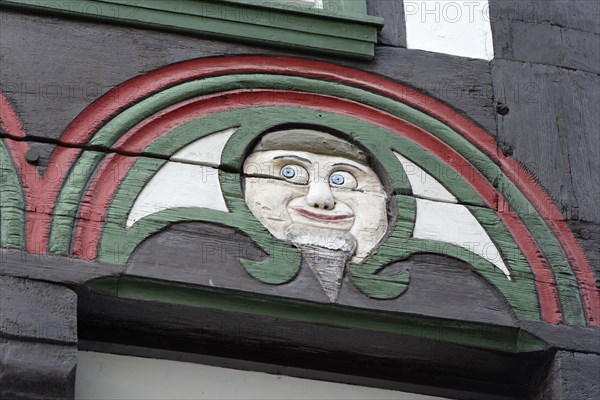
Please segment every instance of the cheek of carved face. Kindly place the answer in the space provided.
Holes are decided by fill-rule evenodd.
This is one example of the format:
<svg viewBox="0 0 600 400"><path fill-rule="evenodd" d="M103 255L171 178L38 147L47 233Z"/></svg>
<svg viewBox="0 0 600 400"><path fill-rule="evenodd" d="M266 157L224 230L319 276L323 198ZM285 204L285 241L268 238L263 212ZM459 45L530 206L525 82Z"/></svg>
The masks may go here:
<svg viewBox="0 0 600 400"><path fill-rule="evenodd" d="M353 262L360 262L374 249L385 235L388 227L387 217L387 195L383 192L369 192L342 193L338 194L339 198L355 211L354 223L349 231L357 240L357 247Z"/></svg>
<svg viewBox="0 0 600 400"><path fill-rule="evenodd" d="M282 240L286 238L286 229L291 225L292 221L287 206L288 203L294 199L304 195L304 189L295 185L291 185L276 179L251 177L245 178L245 198L248 206L254 215L270 232L275 237Z"/></svg>
<svg viewBox="0 0 600 400"><path fill-rule="evenodd" d="M333 157L299 151L295 152L274 150L257 152L251 155L244 164L246 183L245 197L249 207L258 220L277 238L285 239L286 229L292 224L327 230L350 232L357 239L357 248L352 261L361 262L377 245L387 230L387 197L382 185L374 171L369 166L341 157Z"/></svg>

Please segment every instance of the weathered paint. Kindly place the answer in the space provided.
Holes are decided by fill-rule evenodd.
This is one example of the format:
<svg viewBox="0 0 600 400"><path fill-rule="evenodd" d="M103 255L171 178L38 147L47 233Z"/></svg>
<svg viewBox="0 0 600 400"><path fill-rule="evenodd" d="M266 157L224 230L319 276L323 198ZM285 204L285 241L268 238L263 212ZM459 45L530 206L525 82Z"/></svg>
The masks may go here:
<svg viewBox="0 0 600 400"><path fill-rule="evenodd" d="M409 315L376 313L366 310L358 310L327 304L316 304L309 302L235 292L203 287L189 287L185 285L164 283L156 280L129 277L103 278L89 282L90 287L125 298L156 301L243 313L272 316L285 319L353 328L404 334L410 336L421 337L478 347L515 351L534 351L544 349L547 345L535 337L516 328L447 320L427 318Z"/></svg>
<svg viewBox="0 0 600 400"><path fill-rule="evenodd" d="M443 185L420 167L405 157L395 151L394 154L401 163L404 170L410 182L413 195L420 198L444 202L457 203L458 201L455 196L450 193Z"/></svg>
<svg viewBox="0 0 600 400"><path fill-rule="evenodd" d="M0 138L0 247L7 248L23 248L25 241L25 234L24 230L25 224L25 206L20 182L12 161L11 155L7 150L5 144L5 139Z"/></svg>
<svg viewBox="0 0 600 400"><path fill-rule="evenodd" d="M394 278L373 275L381 266L399 257L406 257L414 252L427 251L433 252L448 251L455 257L463 259L467 262L473 263L473 255L457 247L449 250L433 243L427 245L420 241L407 246L406 240L410 237L413 227L408 227L398 236L400 243L389 239L379 250L376 256L369 260L369 265L351 266L353 281L359 284L363 291L370 296L381 298L395 298L407 288L408 278L406 273ZM270 110L264 109L258 114L253 109L225 112L221 115L217 115L190 122L170 132L152 145L164 149L174 145L174 138L187 137L186 141L193 141L193 135L202 135L202 129L214 130L222 120L232 124L247 123L247 128L242 128L231 138L233 143L240 133L247 139L228 145L223 155L231 155L233 150L243 148L266 127L288 122L290 114L283 108L274 108ZM105 231L100 249L100 259L107 262L114 262L117 254L127 257L143 239L153 232L157 232L168 224L168 219L157 219L158 215L146 221L143 220L136 224L151 230L127 232L118 226L123 224L123 217L117 217L127 213L132 201L127 199L135 198L145 181L137 174L123 182L119 191L124 197L116 196L108 215L115 213L115 218L108 218L116 224ZM356 132L373 132L373 128L346 117L341 125L339 120L341 117L315 111L291 109L295 118L310 119L319 118L323 124L345 131ZM517 297L509 299L522 318L536 318L537 310L537 302L535 298L535 289L526 289L532 282L531 278L519 280L518 286L526 285L510 293ZM241 221L251 217L246 213L246 217L217 220L232 226L239 226L259 243L271 243L266 245L275 260L286 260L284 265L273 264L278 273L288 270L288 280L294 276L299 266L281 254L276 247L272 247L273 242L262 242L258 236L261 231L251 230L250 226L236 225L232 220ZM237 208L236 212L248 212L244 203L240 207L236 205L243 196L240 190L240 183L233 175L221 173L222 185L230 201L230 206ZM495 281L493 265L482 259L474 263L478 271L501 287L503 283ZM172 210L170 215L180 215L179 219L204 221L215 214L202 217L202 210L197 210L192 214L184 210ZM392 156L386 164L386 169L392 170L399 167L397 159ZM411 152L415 147L408 141L402 141L398 146ZM154 173L146 166L138 166L135 171L144 171L150 176ZM399 208L407 211L411 208L403 203ZM521 253L511 248L505 251L513 254ZM409 211L402 214L408 217L415 214ZM264 281L265 275L252 275ZM121 244L120 252L114 247ZM373 268L365 274L365 268ZM401 253L398 249L404 249L405 253ZM274 276L272 272L266 276Z"/></svg>
<svg viewBox="0 0 600 400"><path fill-rule="evenodd" d="M511 273L505 264L496 246L481 225L465 206L416 198L417 216L413 236L418 239L425 239L451 243L464 248L486 259L502 271L507 278L511 280Z"/></svg>
<svg viewBox="0 0 600 400"><path fill-rule="evenodd" d="M407 125L401 120L386 121L391 116L381 113L375 113L368 120L377 125L382 125L393 131L405 136L412 132L408 137L418 142L440 158L449 160L453 164L455 169L472 182L477 182L479 191L487 194L486 204L491 207L495 207L496 192L485 180L477 181L473 175L475 170L467 164L461 164L461 156L451 156L452 150L444 146L442 142L433 142L437 147L431 147L431 142L425 139L427 134L423 131L416 132L416 127ZM269 91L263 92L267 102L261 103L259 91L255 90L247 92L241 91L236 94L237 106L242 106L246 100L248 106L273 105L274 93L279 93L278 101L290 106L312 107L312 104L318 104L320 110L329 110L339 114L343 110L347 103L329 98L309 98L309 94L279 92ZM184 102L180 109L173 107L174 118L186 118L178 123L194 119L211 112L211 108L217 110L233 107L228 104L224 107L222 102L216 96L210 96L194 102ZM136 132L136 136L130 135L128 140L132 141L136 137L135 146L141 149L144 142L149 143L155 137L165 133L173 128L173 121L158 113L155 124L149 123L142 125ZM540 271L547 267L545 260L533 255L534 248L528 246L521 249L529 255L530 262L535 268L535 264L544 265ZM506 219L509 214L501 213L500 217L510 222L513 229L522 232L520 238L529 233L516 220ZM357 104L352 103L349 115L356 115L373 113L373 109L360 111ZM551 296L553 289L551 285L547 291L539 291L548 296L549 301L556 301L556 296ZM94 258L94 245L91 245L86 254L90 259ZM233 168L239 168L240 159L238 158ZM553 311L548 314L554 316L560 315ZM462 171L468 171L467 175ZM94 235L90 232L89 237ZM306 102L301 100L307 98ZM103 168L111 168L107 166Z"/></svg>
<svg viewBox="0 0 600 400"><path fill-rule="evenodd" d="M192 2L179 3L166 0L154 0L150 2L139 0L81 0L76 8L64 3L50 3L31 0L0 0L0 6L21 9L47 12L56 14L73 15L89 19L173 31L300 50L307 50L343 56L367 59L373 58L377 35L377 28L383 25L383 19L366 15L366 9L364 1L331 0L333 7L316 8L298 7L282 4L263 2L248 5L241 1L236 3L196 0Z"/></svg>
<svg viewBox="0 0 600 400"><path fill-rule="evenodd" d="M228 212L218 178L219 171L213 167L194 165L170 161L159 170L146 185L134 204L128 217L126 225L130 229L138 220L146 216L169 208L190 207L204 208L219 211Z"/></svg>
<svg viewBox="0 0 600 400"><path fill-rule="evenodd" d="M455 148L461 154L470 153L474 164L493 182L502 182L498 187L501 191L511 194L505 200L511 203L520 201L527 205L531 204L519 189L507 183L513 180L522 190L526 190L537 208L546 207L551 212L543 216L561 242L573 244L575 240L562 221L557 221L551 218L559 213L540 188L525 181L527 173L511 160L495 150L495 142L479 128L440 103L425 100L417 92L358 71L352 71L320 63L303 62L291 63L289 59L269 58L268 63L239 68L239 61L259 60L260 57L242 57L235 61L238 68L223 69L230 60L205 60L199 61L206 67L177 72L177 67L168 67L156 75L150 74L129 82L116 89L112 94L126 94L128 85L133 81L137 85L147 82L150 93L160 90L161 85L173 86L177 81L182 82L198 75L219 74L219 68L224 73L256 71L267 71L293 75L300 69L305 69L304 76L325 78L342 83L349 83L354 86L366 87L392 100L395 98L420 109L450 125L461 135L453 136L445 132L434 129L432 133L444 136L448 143L466 138L483 150L484 155L467 141ZM532 213L518 216L505 207L502 201L500 215L516 239L528 245L521 246L531 260L531 264L540 276L537 284L551 288L551 275L542 277L548 270L543 261L536 260L541 253L530 246L539 243L547 254L556 238L539 221L543 221L542 216ZM118 110L133 102L117 98L117 102L97 102L72 124L62 138L69 140L77 125L90 118L92 122L77 134L84 134L75 140L85 142L91 133ZM574 316L580 308L576 297L566 283L569 279L569 264L561 261L559 257L551 257L551 266L556 270L561 301L569 323L579 323ZM593 314L599 299L586 281L590 277L584 268L590 268L580 248L571 246L566 249L577 276L583 280L582 289L587 310ZM545 307L556 300L551 291L540 290L540 296L547 298L542 302L546 320L560 321L556 317L561 314ZM37 242L43 245L47 237L45 224L33 224L34 217L28 221L32 226L31 233L42 240ZM483 166L490 166L487 157L500 163L501 171L495 170L493 176L489 177L490 171ZM63 157L73 159L78 155L78 149L71 149L71 154L64 153ZM56 195L56 191L43 191L49 200ZM518 224L521 217L531 232ZM557 246L553 251L558 255L565 250ZM51 183L45 183L41 186L57 186L56 179ZM597 321L596 316L588 315L590 321ZM471 173L471 168L466 168L463 174ZM94 109L100 111L99 115L93 114ZM43 222L45 218L35 217ZM45 204L53 206L53 201Z"/></svg>
<svg viewBox="0 0 600 400"><path fill-rule="evenodd" d="M235 132L236 128L232 128L222 131L213 133L198 140L188 145L170 157L170 161L208 166L218 168L221 163L221 157L225 146L227 142Z"/></svg>
<svg viewBox="0 0 600 400"><path fill-rule="evenodd" d="M128 216L126 226L130 227L138 220L148 215L168 208L189 207L205 208L220 211L228 212L218 178L218 171L224 146L236 129L232 128L208 135L188 145L173 155L170 159L146 184L143 190L136 199Z"/></svg>

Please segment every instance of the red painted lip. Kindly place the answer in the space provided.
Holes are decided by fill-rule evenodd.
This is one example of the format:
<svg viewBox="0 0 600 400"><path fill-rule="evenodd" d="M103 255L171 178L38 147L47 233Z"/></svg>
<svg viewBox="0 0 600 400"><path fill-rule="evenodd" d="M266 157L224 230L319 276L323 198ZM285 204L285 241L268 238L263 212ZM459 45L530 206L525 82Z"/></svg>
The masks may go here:
<svg viewBox="0 0 600 400"><path fill-rule="evenodd" d="M352 215L344 214L346 215L334 215L322 214L314 213L305 209L301 208L293 208L297 213L309 219L319 221L336 222L340 222L348 219L352 217Z"/></svg>

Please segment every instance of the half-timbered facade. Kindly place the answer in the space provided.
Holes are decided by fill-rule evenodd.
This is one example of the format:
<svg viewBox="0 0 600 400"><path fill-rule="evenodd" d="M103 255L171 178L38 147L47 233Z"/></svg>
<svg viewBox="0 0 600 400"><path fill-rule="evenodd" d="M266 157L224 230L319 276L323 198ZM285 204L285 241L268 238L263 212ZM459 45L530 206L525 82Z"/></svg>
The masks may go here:
<svg viewBox="0 0 600 400"><path fill-rule="evenodd" d="M158 360L187 361L200 380L214 366L389 390L371 396L427 395L461 399L592 399L600 396L600 214L597 202L599 184L599 5L594 2L549 1L421 2L382 0L307 0L287 1L197 0L177 1L89 0L74 2L0 0L0 289L0 398L87 398L83 369L117 356L142 357L136 372Z"/></svg>

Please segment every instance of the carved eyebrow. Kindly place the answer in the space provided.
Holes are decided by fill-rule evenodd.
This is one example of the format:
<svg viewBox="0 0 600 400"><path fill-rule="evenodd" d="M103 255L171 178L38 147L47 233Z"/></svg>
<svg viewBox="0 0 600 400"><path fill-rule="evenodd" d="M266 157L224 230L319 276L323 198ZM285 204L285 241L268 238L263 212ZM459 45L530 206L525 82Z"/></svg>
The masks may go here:
<svg viewBox="0 0 600 400"><path fill-rule="evenodd" d="M314 164L308 159L294 155L283 155L285 156L280 156L274 157L274 160L287 158L296 159L300 161L302 161L309 164L310 165Z"/></svg>
<svg viewBox="0 0 600 400"><path fill-rule="evenodd" d="M354 165L346 163L337 163L333 165L334 167L337 166L345 166L353 168L358 170L364 173L367 173L364 170Z"/></svg>

